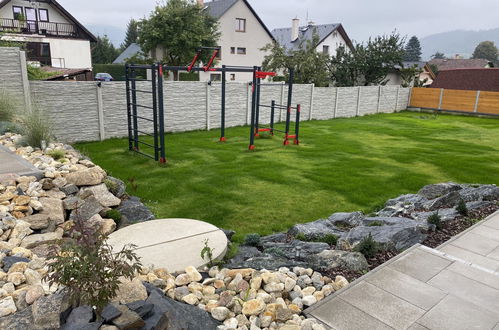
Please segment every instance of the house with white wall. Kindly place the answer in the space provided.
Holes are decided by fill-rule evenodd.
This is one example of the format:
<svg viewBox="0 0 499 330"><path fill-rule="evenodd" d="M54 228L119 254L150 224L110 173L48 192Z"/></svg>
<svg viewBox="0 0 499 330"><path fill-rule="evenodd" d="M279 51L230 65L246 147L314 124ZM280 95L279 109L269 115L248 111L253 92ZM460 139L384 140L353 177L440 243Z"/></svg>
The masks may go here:
<svg viewBox="0 0 499 330"><path fill-rule="evenodd" d="M89 31L73 16L55 0L0 0L0 33L3 40L15 41L25 43L28 62L33 62L52 67L72 69L87 69L92 67L90 43L96 41L95 36Z"/></svg>
<svg viewBox="0 0 499 330"><path fill-rule="evenodd" d="M301 45L305 46L307 41L312 41L315 33L319 38L319 42L315 46L318 52L322 52L334 57L339 47L346 47L351 50L353 50L353 44L341 23L317 25L311 22L304 26L300 26L300 20L296 18L292 20L291 27L273 29L272 34L274 38L282 47L288 50L297 50Z"/></svg>

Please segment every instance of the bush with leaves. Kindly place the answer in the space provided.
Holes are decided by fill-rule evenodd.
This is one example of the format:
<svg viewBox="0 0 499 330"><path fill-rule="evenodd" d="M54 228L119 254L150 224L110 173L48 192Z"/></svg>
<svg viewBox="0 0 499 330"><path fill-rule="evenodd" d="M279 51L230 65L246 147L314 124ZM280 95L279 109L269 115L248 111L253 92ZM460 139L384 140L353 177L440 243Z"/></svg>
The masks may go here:
<svg viewBox="0 0 499 330"><path fill-rule="evenodd" d="M460 201L456 207L456 211L461 215L464 216L468 216L469 212L469 211L464 200L460 200Z"/></svg>
<svg viewBox="0 0 499 330"><path fill-rule="evenodd" d="M250 234L246 235L244 242L244 245L250 246L254 246L255 247L260 245L260 240L261 238L259 234L253 233L254 234Z"/></svg>
<svg viewBox="0 0 499 330"><path fill-rule="evenodd" d="M134 251L135 246L129 244L116 254L107 242L107 236L103 235L77 214L73 226L69 231L70 239L61 242L59 246L53 246L51 253L52 261L49 265L49 271L45 278L51 285L55 283L66 287L68 291L73 304L95 306L98 312L116 296L121 282L121 277L132 279L141 266L139 259Z"/></svg>
<svg viewBox="0 0 499 330"><path fill-rule="evenodd" d="M59 160L65 157L66 154L64 150L58 149L48 152L47 154L55 160Z"/></svg>
<svg viewBox="0 0 499 330"><path fill-rule="evenodd" d="M440 215L439 217L438 212L436 212L429 216L427 220L428 224L435 225L435 226L437 230L441 230L443 227L442 221Z"/></svg>
<svg viewBox="0 0 499 330"><path fill-rule="evenodd" d="M354 251L362 253L366 258L372 258L378 253L380 249L379 245L372 237L371 233L369 233L369 235L362 239L362 240L354 249Z"/></svg>

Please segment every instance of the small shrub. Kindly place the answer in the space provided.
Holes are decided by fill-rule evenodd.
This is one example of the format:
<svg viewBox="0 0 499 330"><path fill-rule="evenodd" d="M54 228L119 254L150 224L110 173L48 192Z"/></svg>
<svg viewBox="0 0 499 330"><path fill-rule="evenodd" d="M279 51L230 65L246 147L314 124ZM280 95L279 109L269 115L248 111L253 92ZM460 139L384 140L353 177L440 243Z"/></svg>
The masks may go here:
<svg viewBox="0 0 499 330"><path fill-rule="evenodd" d="M442 221L440 215L439 217L438 212L436 212L434 213L428 217L427 222L430 224L435 225L437 230L441 230L443 227Z"/></svg>
<svg viewBox="0 0 499 330"><path fill-rule="evenodd" d="M469 211L464 200L461 200L458 204L456 208L456 211L463 216L468 216L469 212Z"/></svg>
<svg viewBox="0 0 499 330"><path fill-rule="evenodd" d="M129 244L116 254L107 243L107 236L101 234L94 228L90 227L84 219L77 214L73 227L69 231L70 239L61 242L60 249L55 245L52 249L50 257L52 261L49 265L48 272L44 279L51 285L55 283L67 287L72 304L96 306L98 312L116 296L121 282L121 276L132 280L135 273L141 269L140 261L134 251L135 246Z"/></svg>
<svg viewBox="0 0 499 330"><path fill-rule="evenodd" d="M110 209L112 210L108 210L105 215L105 218L109 219L113 219L116 224L116 226L119 226L121 222L122 218L122 217L121 213L118 210L114 209Z"/></svg>
<svg viewBox="0 0 499 330"><path fill-rule="evenodd" d="M209 267L213 267L214 265L213 254L214 248L210 248L209 245L209 239L206 239L204 242L204 246L200 253L201 258L204 260L208 259L208 265Z"/></svg>
<svg viewBox="0 0 499 330"><path fill-rule="evenodd" d="M380 250L379 245L372 237L371 233L369 233L369 235L363 239L362 240L354 249L354 251L362 253L366 258L373 258L379 251Z"/></svg>
<svg viewBox="0 0 499 330"><path fill-rule="evenodd" d="M112 193L116 192L119 188L117 183L114 181L108 178L107 177L104 181L105 184L109 191Z"/></svg>
<svg viewBox="0 0 499 330"><path fill-rule="evenodd" d="M265 250L264 249L264 254L265 253L278 257L285 257L285 254L283 250L279 248L275 247L271 247L273 248L269 248Z"/></svg>
<svg viewBox="0 0 499 330"><path fill-rule="evenodd" d="M65 157L66 154L65 154L64 150L56 149L57 150L53 150L49 152L48 151L48 155L54 159L55 160L59 160Z"/></svg>
<svg viewBox="0 0 499 330"><path fill-rule="evenodd" d="M466 224L470 227L476 224L482 220L478 218L466 218L465 220Z"/></svg>
<svg viewBox="0 0 499 330"><path fill-rule="evenodd" d="M62 73L59 71L48 72L43 70L42 68L29 65L27 67L28 79L31 80L45 80L58 75Z"/></svg>
<svg viewBox="0 0 499 330"><path fill-rule="evenodd" d="M304 242L308 241L308 238L304 235L306 234L300 233L298 233L295 237L295 239L302 241L306 241Z"/></svg>
<svg viewBox="0 0 499 330"><path fill-rule="evenodd" d="M259 234L255 234L249 234L245 237L244 244L244 245L253 246L255 247L260 245L260 240L261 238Z"/></svg>
<svg viewBox="0 0 499 330"><path fill-rule="evenodd" d="M368 224L368 226L373 227L380 226L384 226L384 223L380 221L372 221L372 222Z"/></svg>
<svg viewBox="0 0 499 330"><path fill-rule="evenodd" d="M336 245L338 240L338 236L337 236L333 234L329 234L327 235L326 235L321 238L320 237L320 241L328 244L332 246L334 246Z"/></svg>
<svg viewBox="0 0 499 330"><path fill-rule="evenodd" d="M50 142L53 137L51 130L51 126L45 117L41 113L38 109L33 109L32 111L24 113L19 119L22 133L26 143L31 146L41 148L42 141Z"/></svg>

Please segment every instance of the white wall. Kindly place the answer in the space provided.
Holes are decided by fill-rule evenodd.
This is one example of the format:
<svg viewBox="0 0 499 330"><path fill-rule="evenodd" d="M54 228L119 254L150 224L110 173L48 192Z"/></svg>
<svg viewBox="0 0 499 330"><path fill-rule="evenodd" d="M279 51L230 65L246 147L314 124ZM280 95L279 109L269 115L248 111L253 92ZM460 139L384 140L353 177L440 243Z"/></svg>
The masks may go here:
<svg viewBox="0 0 499 330"><path fill-rule="evenodd" d="M324 41L317 46L317 51L319 52L323 52L323 46L329 46L329 55L331 56L335 56L338 48L341 46L346 46L346 42L342 36L338 31L335 31L327 37Z"/></svg>
<svg viewBox="0 0 499 330"><path fill-rule="evenodd" d="M266 45L272 42L272 39L250 10L243 1L239 1L221 17L219 21L219 29L221 33L219 44L222 48L222 60L217 62L217 66L226 65L251 66L261 66L265 53L259 50ZM235 23L237 18L242 18L246 19L246 32L236 32ZM252 73L235 73L235 81L252 81ZM200 74L200 81L206 81L210 79L210 73L203 73ZM246 55L237 55L237 47L242 47L246 48ZM236 54L230 54L231 47L236 47ZM226 79L230 80L230 74L228 74Z"/></svg>
<svg viewBox="0 0 499 330"><path fill-rule="evenodd" d="M66 23L73 24L67 20L61 13L50 5L51 4L40 2L36 2L32 6L29 1L23 0L12 0L11 2L0 10L0 18L6 18L13 19L13 13L12 6L29 7L39 9L48 9L49 13L49 22L62 23Z"/></svg>

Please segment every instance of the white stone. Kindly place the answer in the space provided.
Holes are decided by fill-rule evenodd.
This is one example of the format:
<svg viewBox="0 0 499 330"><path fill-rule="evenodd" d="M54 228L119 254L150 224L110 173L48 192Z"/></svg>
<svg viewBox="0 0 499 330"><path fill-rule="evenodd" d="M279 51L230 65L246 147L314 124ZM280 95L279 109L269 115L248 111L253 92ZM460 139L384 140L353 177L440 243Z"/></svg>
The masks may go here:
<svg viewBox="0 0 499 330"><path fill-rule="evenodd" d="M314 296L310 295L308 296L304 296L302 299L303 304L306 306L311 306L317 302L317 300Z"/></svg>
<svg viewBox="0 0 499 330"><path fill-rule="evenodd" d="M217 307L212 309L211 314L213 318L219 321L224 321L229 316L230 312L230 311L228 308L224 307Z"/></svg>
<svg viewBox="0 0 499 330"><path fill-rule="evenodd" d="M0 317L2 317L10 315L16 312L17 310L13 297L10 296L0 300Z"/></svg>

